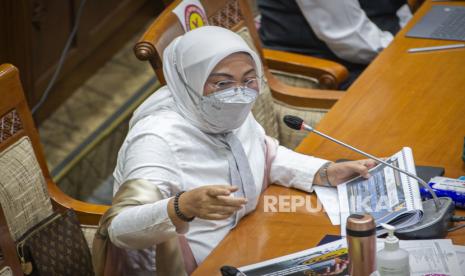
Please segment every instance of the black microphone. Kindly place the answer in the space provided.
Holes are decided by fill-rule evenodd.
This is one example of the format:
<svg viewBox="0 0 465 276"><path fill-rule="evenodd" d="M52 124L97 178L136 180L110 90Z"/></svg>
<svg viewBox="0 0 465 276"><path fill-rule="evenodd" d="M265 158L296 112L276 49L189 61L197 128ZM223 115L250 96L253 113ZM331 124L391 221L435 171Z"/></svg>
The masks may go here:
<svg viewBox="0 0 465 276"><path fill-rule="evenodd" d="M302 130L302 127L304 123L303 119L300 118L300 117L289 115L285 115L283 119L284 123L289 127L295 130Z"/></svg>
<svg viewBox="0 0 465 276"><path fill-rule="evenodd" d="M285 115L283 119L284 123L289 127L295 130L305 130L316 134L334 142L340 145L374 160L408 176L416 180L429 191L433 198L432 200L423 201L423 217L420 223L417 225L397 230L396 234L402 234L398 237L411 238L422 238L445 237L447 234L447 222L450 221L454 208L451 198L445 197L438 198L435 192L427 183L417 176L411 173L389 163L381 159L356 148L318 131L308 125L299 117L290 115Z"/></svg>

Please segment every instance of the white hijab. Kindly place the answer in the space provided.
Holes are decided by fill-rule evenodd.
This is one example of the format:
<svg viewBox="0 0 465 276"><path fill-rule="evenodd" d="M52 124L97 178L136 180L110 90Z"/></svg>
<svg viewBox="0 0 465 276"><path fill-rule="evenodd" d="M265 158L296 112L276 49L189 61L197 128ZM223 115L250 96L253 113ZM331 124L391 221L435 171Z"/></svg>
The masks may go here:
<svg viewBox="0 0 465 276"><path fill-rule="evenodd" d="M167 109L175 110L177 112L191 124L206 133L216 134L231 131L231 129L225 129L211 124L204 119L200 111L200 99L203 95L203 88L208 77L215 66L222 60L228 56L235 53L242 52L248 53L253 59L257 76L262 76L262 67L260 59L256 53L251 49L241 37L232 31L220 27L212 26L205 26L191 31L177 38L170 43L163 53L163 70L167 85L161 88L151 96L135 111L130 123L130 128L141 119L160 110ZM192 90L187 88L185 84L186 82Z"/></svg>

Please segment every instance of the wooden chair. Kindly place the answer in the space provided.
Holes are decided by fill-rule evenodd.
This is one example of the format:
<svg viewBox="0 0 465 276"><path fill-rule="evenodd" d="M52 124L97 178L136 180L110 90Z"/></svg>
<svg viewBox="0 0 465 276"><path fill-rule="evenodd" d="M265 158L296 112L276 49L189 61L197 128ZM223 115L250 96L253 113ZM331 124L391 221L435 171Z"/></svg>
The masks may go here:
<svg viewBox="0 0 465 276"><path fill-rule="evenodd" d="M282 144L294 148L304 136L304 134L290 130L282 123L282 117L286 114L299 115L312 125L316 124L329 109L343 96L343 92L334 90L347 76L347 70L342 66L334 62L302 55L274 50L262 49L251 9L247 0L201 0L203 6L210 25L214 25L224 27L236 32L240 35L255 49L262 59L265 75L268 85L265 90L270 90L272 97L268 96L269 92L262 93L253 111L258 122L263 125L268 135L278 138ZM162 68L162 58L164 49L174 38L184 33L184 29L176 16L172 11L182 1L178 0L171 3L148 28L134 48L135 54L140 60L149 61L161 83L165 83ZM320 89L314 89L316 80ZM294 86L289 85L292 81Z"/></svg>
<svg viewBox="0 0 465 276"><path fill-rule="evenodd" d="M77 213L89 245L101 215L107 210L108 206L90 204L73 199L62 192L51 179L41 147L38 133L36 129L21 86L18 70L12 64L2 64L0 68L0 198L1 207L0 212L0 247L3 258L0 262L0 271L8 265L15 275L23 275L17 256L15 243L21 235L44 218L50 215L53 210L62 211L71 208Z"/></svg>

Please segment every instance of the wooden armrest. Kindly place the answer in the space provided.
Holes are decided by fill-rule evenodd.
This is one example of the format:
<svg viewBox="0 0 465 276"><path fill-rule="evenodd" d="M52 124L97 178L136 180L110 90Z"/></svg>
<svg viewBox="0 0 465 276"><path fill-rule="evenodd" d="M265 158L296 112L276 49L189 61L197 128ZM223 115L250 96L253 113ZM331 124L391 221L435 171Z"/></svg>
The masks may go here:
<svg viewBox="0 0 465 276"><path fill-rule="evenodd" d="M270 73L267 77L269 86L274 98L280 101L293 106L314 108L329 109L340 99L345 95L344 91L336 90L324 90L307 88L303 88L291 86L285 84L274 77Z"/></svg>
<svg viewBox="0 0 465 276"><path fill-rule="evenodd" d="M267 49L263 49L264 57L270 69L278 70L302 75L318 79L319 83L323 88L336 89L339 85L342 82L348 77L348 71L344 66L335 62L323 59L283 51Z"/></svg>
<svg viewBox="0 0 465 276"><path fill-rule="evenodd" d="M98 225L100 218L106 211L111 206L92 204L81 201L74 199L67 195L59 189L55 183L50 180L47 181L48 190L54 206L61 210L66 209L73 209L78 216L79 220L81 224L94 225Z"/></svg>

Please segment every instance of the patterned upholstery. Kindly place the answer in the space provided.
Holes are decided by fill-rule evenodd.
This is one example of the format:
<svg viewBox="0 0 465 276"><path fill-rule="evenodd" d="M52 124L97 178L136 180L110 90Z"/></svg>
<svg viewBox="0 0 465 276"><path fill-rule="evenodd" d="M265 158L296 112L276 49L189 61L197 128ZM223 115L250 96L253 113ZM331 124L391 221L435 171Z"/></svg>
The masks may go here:
<svg viewBox="0 0 465 276"><path fill-rule="evenodd" d="M22 125L21 121L16 111L17 110L13 110L1 117L0 120L0 143L1 143L16 133L23 128Z"/></svg>
<svg viewBox="0 0 465 276"><path fill-rule="evenodd" d="M17 240L30 228L47 217L52 214L52 205L46 189L44 177L37 161L30 141L28 137L24 137L0 153L0 203L8 224L9 229L13 239Z"/></svg>
<svg viewBox="0 0 465 276"><path fill-rule="evenodd" d="M318 123L327 111L326 109L304 108L295 107L273 99L269 87L265 82L262 87L262 91L252 111L256 119L264 128L266 133L270 136L278 138L280 144L289 148L295 148L306 135L304 132L298 132L287 127L282 120L283 116L288 114L298 116L304 119L309 125L314 126ZM295 75L283 72L273 72L278 74L286 83L306 88L315 86L315 81L311 78L299 75ZM249 45L254 50L256 50L247 28L243 27L237 32Z"/></svg>
<svg viewBox="0 0 465 276"><path fill-rule="evenodd" d="M29 229L53 213L51 202L46 187L42 172L38 164L29 138L25 136L9 147L0 154L0 204L5 215L12 238L16 241ZM97 226L87 225L80 225L90 249Z"/></svg>
<svg viewBox="0 0 465 276"><path fill-rule="evenodd" d="M5 267L4 268L0 270L0 276L13 276L13 273L10 267L7 266Z"/></svg>
<svg viewBox="0 0 465 276"><path fill-rule="evenodd" d="M274 108L278 118L281 118L285 115L294 115L302 118L311 126L315 126L322 118L326 114L328 110L324 109L295 107L279 101L274 100ZM275 70L271 70L272 74L281 81L286 84L291 86L305 88L318 88L318 80L306 76ZM278 120L279 135L281 144L285 145L290 148L296 148L300 142L307 134L304 132L300 132L293 130L286 126L282 120Z"/></svg>
<svg viewBox="0 0 465 276"><path fill-rule="evenodd" d="M307 136L307 132L293 130L286 126L282 119L286 115L292 115L301 117L307 124L313 127L318 123L327 112L328 110L324 109L310 108L303 108L292 106L282 102L274 100L274 106L277 118L279 118L278 123L279 137L280 144L292 149L298 146L301 141Z"/></svg>
<svg viewBox="0 0 465 276"><path fill-rule="evenodd" d="M238 0L230 0L224 7L213 15L208 19L211 25L223 27L229 29L233 28L235 26L243 20L243 17L240 9Z"/></svg>
<svg viewBox="0 0 465 276"><path fill-rule="evenodd" d="M270 70L274 77L278 79L282 82L290 86L304 88L318 88L319 84L317 79L298 74L292 74L287 72L275 70Z"/></svg>
<svg viewBox="0 0 465 276"><path fill-rule="evenodd" d="M280 138L276 114L272 96L268 85L265 84L261 86L261 92L254 105L252 112L255 118L260 125L264 128L267 135L279 140Z"/></svg>

